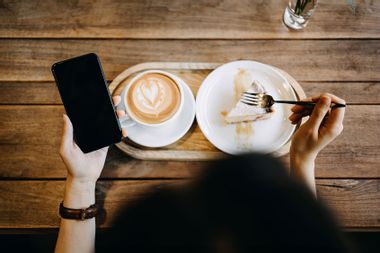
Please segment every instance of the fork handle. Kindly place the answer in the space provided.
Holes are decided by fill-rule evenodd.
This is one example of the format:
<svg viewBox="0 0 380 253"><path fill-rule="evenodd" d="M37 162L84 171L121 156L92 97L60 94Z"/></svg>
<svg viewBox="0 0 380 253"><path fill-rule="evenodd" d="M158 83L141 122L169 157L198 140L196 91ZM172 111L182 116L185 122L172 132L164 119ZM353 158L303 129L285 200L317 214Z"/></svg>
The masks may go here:
<svg viewBox="0 0 380 253"><path fill-rule="evenodd" d="M313 107L316 105L316 102L300 101L294 101L280 100L276 100L275 103L279 103L292 104L308 106ZM333 108L337 108L346 107L346 105L345 104L333 103L335 104L331 107Z"/></svg>

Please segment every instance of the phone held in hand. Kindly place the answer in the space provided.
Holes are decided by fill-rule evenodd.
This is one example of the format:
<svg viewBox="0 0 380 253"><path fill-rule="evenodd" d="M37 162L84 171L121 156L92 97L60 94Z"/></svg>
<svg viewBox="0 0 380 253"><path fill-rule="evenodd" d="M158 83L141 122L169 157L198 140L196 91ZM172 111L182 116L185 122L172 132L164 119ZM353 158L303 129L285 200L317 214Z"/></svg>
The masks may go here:
<svg viewBox="0 0 380 253"><path fill-rule="evenodd" d="M63 103L67 114L73 124L74 138L77 144L84 153L90 152L110 145L121 141L122 137L120 125L112 101L99 59L96 54L92 53L69 59L53 64L52 71Z"/></svg>

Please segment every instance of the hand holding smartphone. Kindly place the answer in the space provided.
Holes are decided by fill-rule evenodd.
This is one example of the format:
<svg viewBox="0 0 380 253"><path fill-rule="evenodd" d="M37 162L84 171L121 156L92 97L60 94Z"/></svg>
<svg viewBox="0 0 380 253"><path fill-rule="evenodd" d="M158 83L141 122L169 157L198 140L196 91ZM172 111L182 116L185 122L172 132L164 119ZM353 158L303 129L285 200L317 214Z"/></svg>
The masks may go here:
<svg viewBox="0 0 380 253"><path fill-rule="evenodd" d="M84 153L90 152L110 145L121 141L122 137L121 129L102 69L100 61L96 54L91 53L84 55L69 59L53 64L52 71L63 103L67 114L73 124L74 134L74 138L77 144Z"/></svg>

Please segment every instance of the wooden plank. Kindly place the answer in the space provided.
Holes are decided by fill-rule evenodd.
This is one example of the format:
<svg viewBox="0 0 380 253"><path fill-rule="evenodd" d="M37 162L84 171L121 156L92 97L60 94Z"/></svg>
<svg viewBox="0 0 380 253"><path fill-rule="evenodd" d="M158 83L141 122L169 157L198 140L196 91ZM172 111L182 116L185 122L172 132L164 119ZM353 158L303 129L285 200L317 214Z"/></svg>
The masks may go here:
<svg viewBox="0 0 380 253"><path fill-rule="evenodd" d="M334 94L345 99L347 103L356 104L380 104L380 97L373 94L380 94L380 82L300 82L301 86L303 87L305 91L307 96L314 96L326 92Z"/></svg>
<svg viewBox="0 0 380 253"><path fill-rule="evenodd" d="M111 80L126 68L138 63L150 61L207 62L226 62L238 59L252 59L275 66L284 70L294 77L297 81L380 81L380 63L378 59L380 44L377 40L251 40L244 41L226 40L33 40L4 39L0 41L0 81L21 81L36 82L53 80L50 68L54 62L89 52L96 52L102 61L107 78Z"/></svg>
<svg viewBox="0 0 380 253"><path fill-rule="evenodd" d="M62 104L57 87L54 82L0 82L0 104Z"/></svg>
<svg viewBox="0 0 380 253"><path fill-rule="evenodd" d="M342 225L354 228L357 227L370 227L380 229L380 180L334 180L325 179L321 180L317 180L318 196L325 201L335 214Z"/></svg>
<svg viewBox="0 0 380 253"><path fill-rule="evenodd" d="M63 106L0 106L0 177L42 178L64 178L66 173L58 154L58 149L61 136ZM347 106L345 122L345 129L342 135L325 149L318 158L316 176L322 178L357 178L380 177L380 145L378 141L380 137L379 125L380 106L373 105ZM203 163L157 162L138 161L128 158L119 151L111 151L103 175L105 177L149 177L168 178L187 177L202 167ZM197 126L191 133L187 143L181 143L175 148L187 150L190 145L193 149L206 150L214 150L208 142L203 141L203 135Z"/></svg>
<svg viewBox="0 0 380 253"><path fill-rule="evenodd" d="M66 178L66 168L61 159L58 153L58 146L44 145L0 145L0 178ZM180 178L189 177L207 165L207 162L187 162L165 161L147 161L137 160L127 156L113 145L109 150L104 168L101 177L104 178Z"/></svg>
<svg viewBox="0 0 380 253"><path fill-rule="evenodd" d="M2 204L0 208L0 228L50 228L59 226L58 207L63 198L64 188L64 181L1 181L0 186L0 190L3 194L0 197ZM98 183L96 193L97 197L97 201L101 206L103 203L107 211L107 217L112 217L118 207L120 207L124 202L132 200L142 195L147 188L166 184L162 181L103 181ZM24 199L23 203L19 203L21 199ZM19 204L18 208L14 207Z"/></svg>
<svg viewBox="0 0 380 253"><path fill-rule="evenodd" d="M0 198L2 205L0 205L0 228L55 228L59 225L58 206L63 197L64 185L64 181L0 181ZM351 228L375 229L380 230L379 212L380 210L380 180L317 180L318 193L333 210L340 221L341 226ZM102 227L109 227L113 218L123 205L136 199L144 195L148 188L157 188L180 183L176 180L164 181L156 180L150 181L126 180L128 181L113 180L111 181L98 181L96 194L97 198L97 203L104 207L107 212L106 219L102 217L98 219L98 224Z"/></svg>
<svg viewBox="0 0 380 253"><path fill-rule="evenodd" d="M338 0L328 1L321 1L306 30L299 32L289 31L282 23L282 15L287 3L287 0L247 1L223 0L194 2L190 0L174 1L159 0L153 1L145 0L123 1L104 0L95 2L87 0L73 2L57 1L21 1L3 2L0 6L0 36L4 38L20 37L27 38L157 38L223 38L234 39L301 38L380 38L380 18L378 14L380 10L380 3L376 1L357 1L357 10L355 15L345 1Z"/></svg>
<svg viewBox="0 0 380 253"><path fill-rule="evenodd" d="M0 104L12 104L16 105L25 104L62 104L56 85L52 82L0 82ZM325 92L333 93L343 98L348 102L354 104L380 104L380 97L373 94L380 94L380 82L305 82L300 82L307 95L316 95ZM184 80L191 86L199 85L199 82L203 80L204 76L202 75L200 79L190 80ZM177 72L173 71L171 72L175 73Z"/></svg>

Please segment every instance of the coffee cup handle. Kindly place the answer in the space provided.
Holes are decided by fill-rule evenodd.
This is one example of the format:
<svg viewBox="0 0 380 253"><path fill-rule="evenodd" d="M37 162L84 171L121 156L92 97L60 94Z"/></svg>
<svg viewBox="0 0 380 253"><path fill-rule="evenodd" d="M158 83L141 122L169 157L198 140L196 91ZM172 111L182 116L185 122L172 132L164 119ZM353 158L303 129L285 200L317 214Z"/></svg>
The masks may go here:
<svg viewBox="0 0 380 253"><path fill-rule="evenodd" d="M117 110L121 110L125 112L125 113L126 114L121 117L119 117L119 121L122 128L127 128L132 126L136 124L136 122L127 114L125 106L122 104L116 107Z"/></svg>
<svg viewBox="0 0 380 253"><path fill-rule="evenodd" d="M133 121L128 115L126 115L122 116L120 119L119 117L119 121L120 123L122 128L127 128L132 126L136 124L137 123Z"/></svg>

